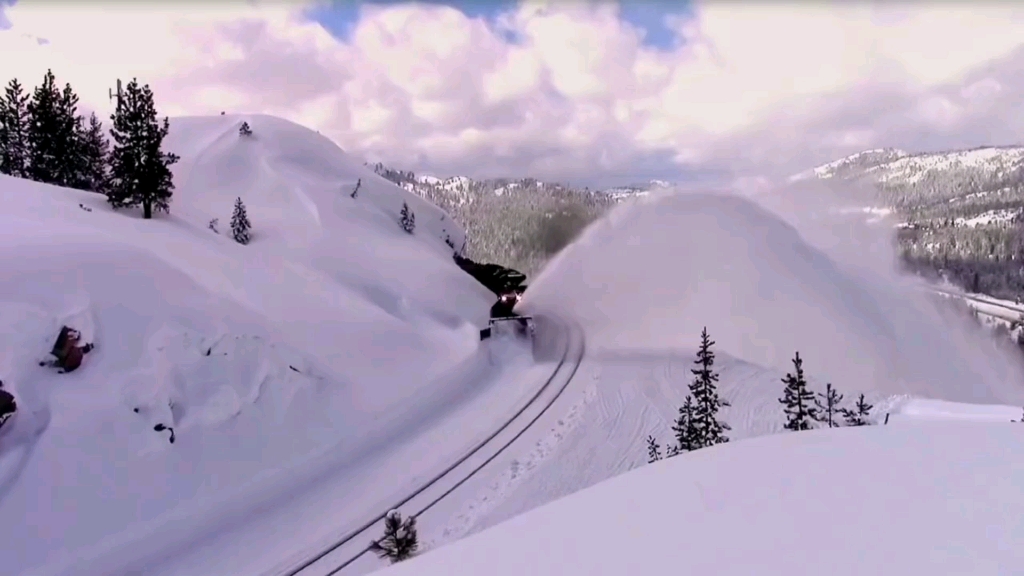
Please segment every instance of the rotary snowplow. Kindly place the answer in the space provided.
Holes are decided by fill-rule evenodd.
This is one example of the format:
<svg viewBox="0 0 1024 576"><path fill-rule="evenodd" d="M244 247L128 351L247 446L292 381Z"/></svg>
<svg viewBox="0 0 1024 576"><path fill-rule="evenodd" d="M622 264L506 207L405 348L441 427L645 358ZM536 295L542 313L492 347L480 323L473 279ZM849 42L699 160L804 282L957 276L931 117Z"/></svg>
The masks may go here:
<svg viewBox="0 0 1024 576"><path fill-rule="evenodd" d="M521 292L517 290L511 290L502 294L492 307L490 313L489 326L480 331L481 341L494 337L532 338L534 334L534 324L532 316L523 316L515 313L514 308L521 298Z"/></svg>

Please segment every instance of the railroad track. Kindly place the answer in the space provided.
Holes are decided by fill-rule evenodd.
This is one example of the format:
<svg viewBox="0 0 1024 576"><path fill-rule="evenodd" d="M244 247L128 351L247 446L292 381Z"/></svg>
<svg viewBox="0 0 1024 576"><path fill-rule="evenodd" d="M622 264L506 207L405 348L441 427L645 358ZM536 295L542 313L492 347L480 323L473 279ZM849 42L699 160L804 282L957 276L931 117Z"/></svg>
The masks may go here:
<svg viewBox="0 0 1024 576"><path fill-rule="evenodd" d="M276 576L328 576L337 574L370 552L369 542L383 534L383 521L390 510L401 510L408 515L417 517L425 513L447 497L503 453L535 424L554 404L566 389L577 371L585 353L585 343L582 331L577 325L551 318L553 323L559 324L564 333L561 355L553 372L531 398L484 440L474 446L440 473L424 482L399 501L302 561L283 569L266 574Z"/></svg>
<svg viewBox="0 0 1024 576"><path fill-rule="evenodd" d="M929 290L938 294L950 297L958 298L967 302L975 308L979 314L1008 321L1018 321L1024 313L1024 305L1018 306L1003 303L987 297L980 297L940 288L931 287Z"/></svg>

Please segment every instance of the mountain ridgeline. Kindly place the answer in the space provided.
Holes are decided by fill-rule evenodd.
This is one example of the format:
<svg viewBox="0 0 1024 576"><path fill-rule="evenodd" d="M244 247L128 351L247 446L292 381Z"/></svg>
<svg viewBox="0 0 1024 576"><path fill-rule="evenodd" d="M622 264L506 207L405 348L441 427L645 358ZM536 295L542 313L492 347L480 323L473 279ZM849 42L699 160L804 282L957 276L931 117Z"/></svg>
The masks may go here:
<svg viewBox="0 0 1024 576"><path fill-rule="evenodd" d="M893 235L902 263L908 271L931 278L943 278L971 291L1009 299L1024 298L1024 147L989 147L976 149L916 154L890 148L864 151L797 175L794 179L835 179L867 185L868 197L858 199L864 207L889 208L900 221ZM495 262L532 275L586 226L618 202L667 185L661 182L597 191L524 178L476 180L464 177L442 179L391 169L379 163L373 167L378 174L440 206L470 232L465 254L479 262Z"/></svg>
<svg viewBox="0 0 1024 576"><path fill-rule="evenodd" d="M968 150L915 154L893 149L873 150L859 153L801 174L795 178L841 179L846 181L869 184L876 193L874 198L864 198L865 204L882 205L892 209L900 220L895 236L901 260L908 270L927 276L944 278L969 290L1007 299L1024 298L1024 147L989 147Z"/></svg>

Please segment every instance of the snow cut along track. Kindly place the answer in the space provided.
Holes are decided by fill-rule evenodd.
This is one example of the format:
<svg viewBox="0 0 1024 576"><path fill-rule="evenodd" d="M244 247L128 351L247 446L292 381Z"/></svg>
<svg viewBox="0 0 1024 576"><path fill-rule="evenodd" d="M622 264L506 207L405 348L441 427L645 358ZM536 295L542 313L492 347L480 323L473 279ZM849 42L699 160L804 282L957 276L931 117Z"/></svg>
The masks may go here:
<svg viewBox="0 0 1024 576"><path fill-rule="evenodd" d="M557 333L561 353L554 370L534 395L518 410L490 435L436 476L426 481L409 495L311 557L286 569L278 569L266 574L277 576L315 576L336 574L363 558L368 558L370 543L382 533L384 518L390 510L410 510L412 516L419 517L451 494L509 448L549 410L564 392L575 375L585 354L585 338L579 326L551 316L537 315L538 334Z"/></svg>

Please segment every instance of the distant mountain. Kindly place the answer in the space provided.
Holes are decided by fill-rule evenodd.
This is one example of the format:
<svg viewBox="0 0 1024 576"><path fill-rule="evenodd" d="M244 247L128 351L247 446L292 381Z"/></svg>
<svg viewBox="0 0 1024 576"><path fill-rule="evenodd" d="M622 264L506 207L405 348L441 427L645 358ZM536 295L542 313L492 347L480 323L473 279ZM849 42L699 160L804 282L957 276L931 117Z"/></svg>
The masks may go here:
<svg viewBox="0 0 1024 576"><path fill-rule="evenodd" d="M872 184L878 196L864 201L892 208L903 221L897 234L901 254L910 268L926 274L940 274L970 290L1005 297L1024 296L1024 147L985 147L976 149L914 154L894 149L871 150L852 155L794 176L791 180L797 181L811 178L844 180Z"/></svg>
<svg viewBox="0 0 1024 576"><path fill-rule="evenodd" d="M531 178L510 179L506 178L478 180L463 176L439 178L396 169L378 163L370 167L379 175L441 207L466 229L468 235L466 255L476 261L495 263L519 270L529 275L537 272L549 258L570 242L579 232L611 206L629 196L644 192L646 188L617 189L607 192L542 181Z"/></svg>

